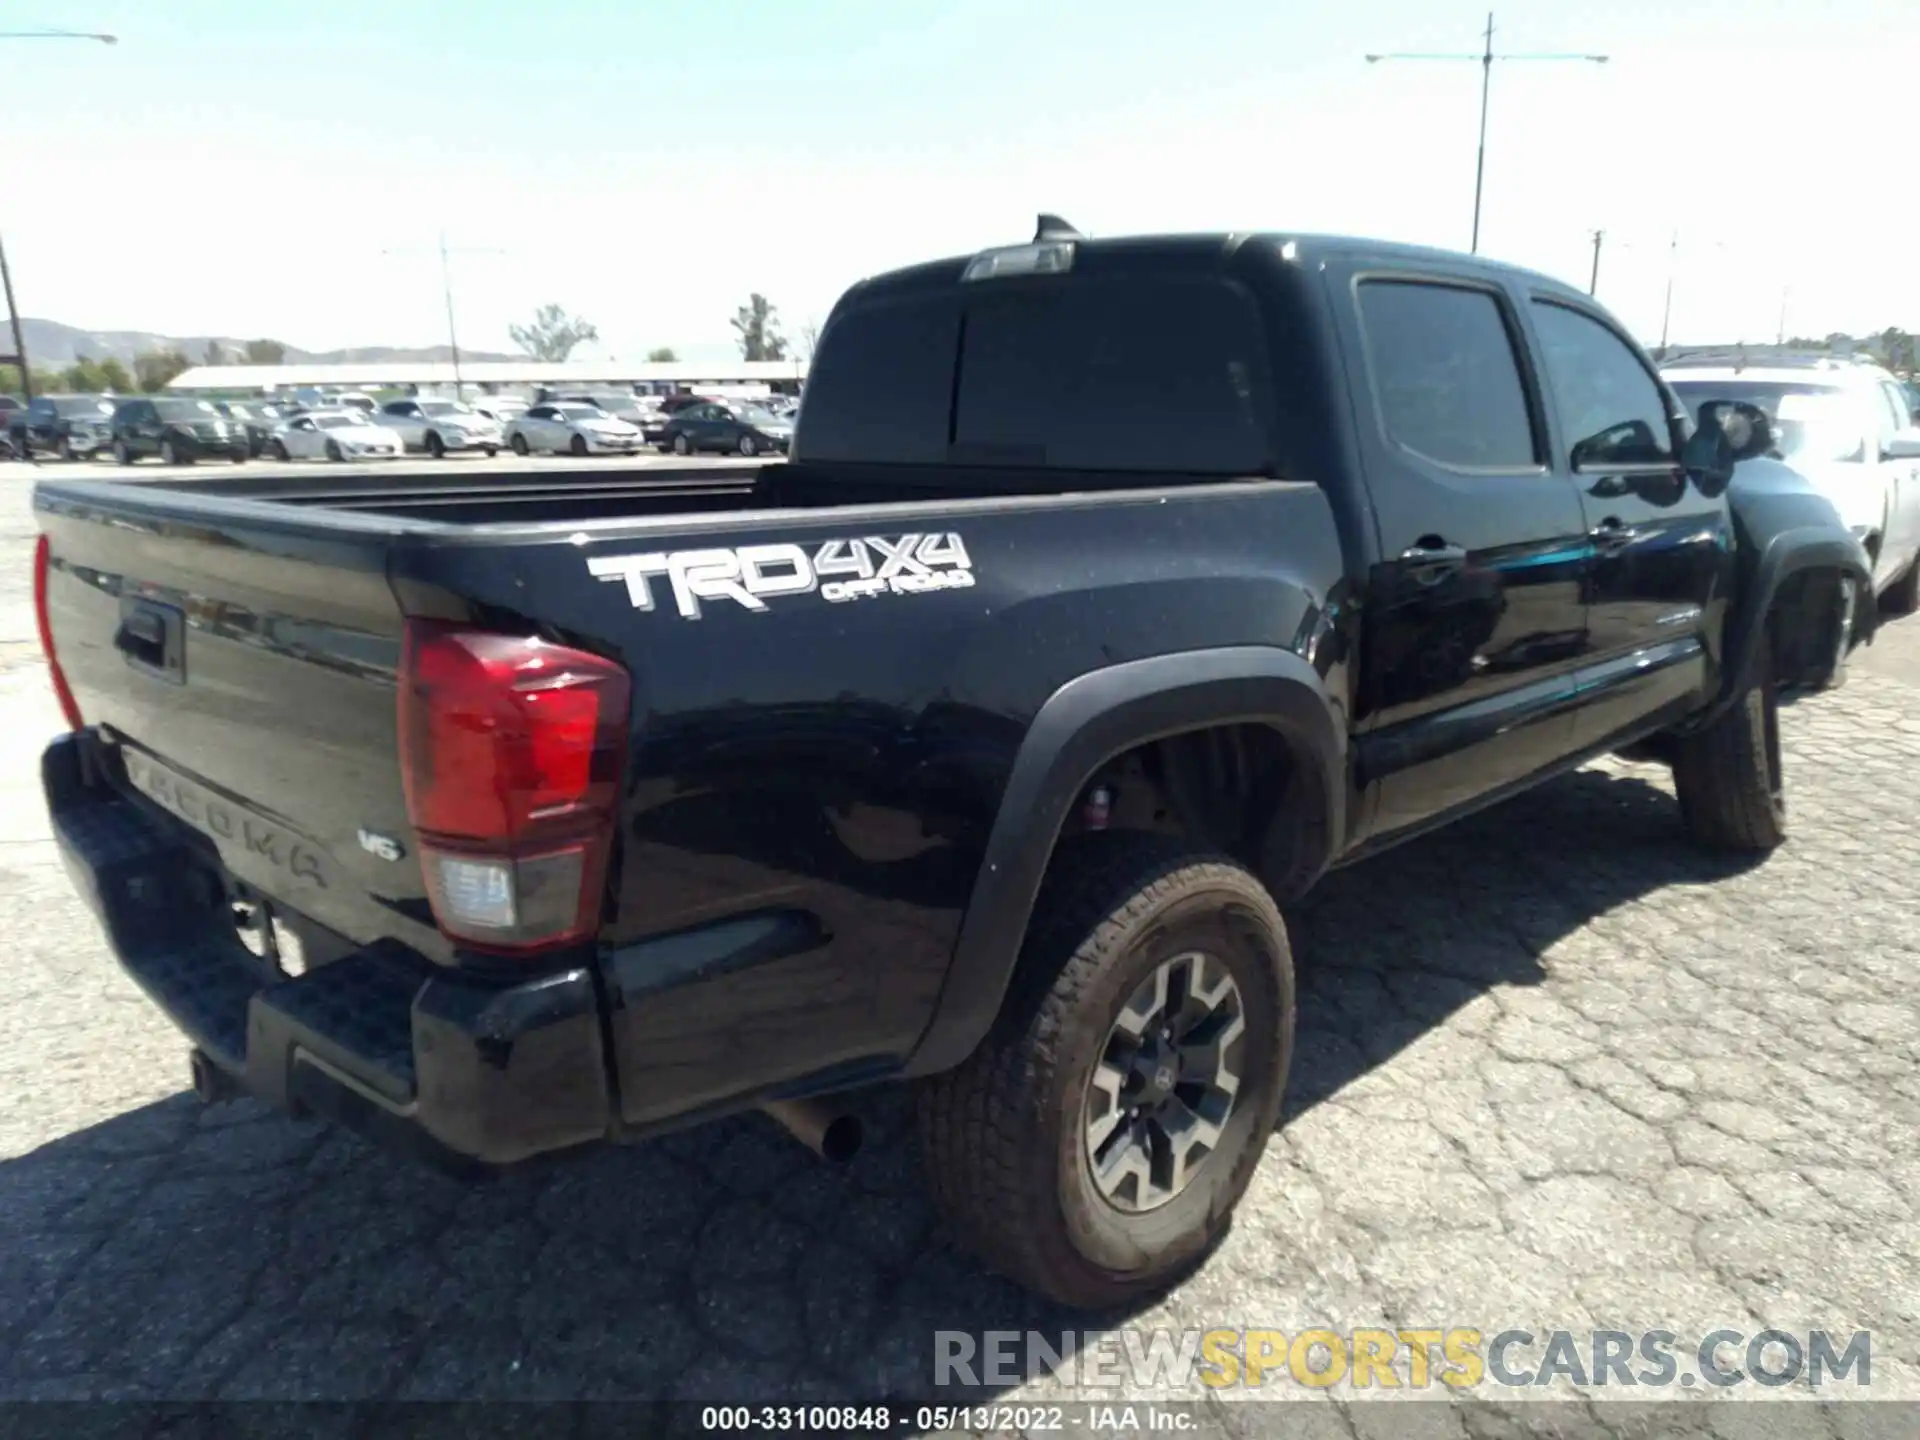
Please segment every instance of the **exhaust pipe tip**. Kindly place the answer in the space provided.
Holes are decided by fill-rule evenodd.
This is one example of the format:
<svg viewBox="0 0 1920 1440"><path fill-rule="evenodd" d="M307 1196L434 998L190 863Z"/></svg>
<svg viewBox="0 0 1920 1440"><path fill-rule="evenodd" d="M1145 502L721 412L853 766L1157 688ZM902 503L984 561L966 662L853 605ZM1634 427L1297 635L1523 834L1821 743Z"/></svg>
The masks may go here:
<svg viewBox="0 0 1920 1440"><path fill-rule="evenodd" d="M221 1104L234 1098L238 1092L238 1087L229 1075L202 1051L196 1048L190 1054L190 1072L193 1092L202 1104L210 1106Z"/></svg>
<svg viewBox="0 0 1920 1440"><path fill-rule="evenodd" d="M830 1163L840 1165L848 1163L859 1153L864 1141L864 1128L858 1116L819 1101L807 1100L769 1101L760 1108L803 1144Z"/></svg>
<svg viewBox="0 0 1920 1440"><path fill-rule="evenodd" d="M834 1118L822 1131L819 1154L830 1163L842 1166L852 1161L863 1147L864 1137L863 1126L858 1117L850 1114L842 1114Z"/></svg>

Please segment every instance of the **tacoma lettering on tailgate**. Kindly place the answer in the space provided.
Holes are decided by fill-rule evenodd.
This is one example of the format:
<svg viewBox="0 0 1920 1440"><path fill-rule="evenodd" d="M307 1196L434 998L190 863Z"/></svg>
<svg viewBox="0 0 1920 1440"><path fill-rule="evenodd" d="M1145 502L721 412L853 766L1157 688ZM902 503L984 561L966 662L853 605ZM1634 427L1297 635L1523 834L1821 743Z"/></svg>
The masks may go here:
<svg viewBox="0 0 1920 1440"><path fill-rule="evenodd" d="M703 601L730 601L756 613L768 611L768 598L816 593L828 602L839 603L888 595L908 595L973 586L974 576L966 547L958 533L938 533L832 539L809 551L798 544L780 543L588 558L589 573L604 581L625 581L633 607L648 612L656 607L651 581L666 578L679 614L685 619L701 619Z"/></svg>
<svg viewBox="0 0 1920 1440"><path fill-rule="evenodd" d="M316 852L284 830L257 817L240 812L196 786L186 782L130 752L124 761L128 780L153 801L194 828L218 840L237 843L245 853L320 889L328 889L328 882Z"/></svg>

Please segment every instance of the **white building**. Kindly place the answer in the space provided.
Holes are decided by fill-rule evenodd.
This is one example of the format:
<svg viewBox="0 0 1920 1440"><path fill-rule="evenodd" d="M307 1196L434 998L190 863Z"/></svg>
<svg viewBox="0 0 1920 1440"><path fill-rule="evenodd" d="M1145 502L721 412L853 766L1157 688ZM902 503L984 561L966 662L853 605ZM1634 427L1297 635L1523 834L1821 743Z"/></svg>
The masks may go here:
<svg viewBox="0 0 1920 1440"><path fill-rule="evenodd" d="M648 362L605 360L550 363L531 360L461 363L457 379L463 386L486 392L501 387L561 387L645 383L658 388L716 386L792 389L805 379L808 364L800 359L770 362ZM303 387L359 390L413 386L425 390L448 389L457 381L452 363L361 362L338 364L234 365L192 367L173 380L168 388L181 391L274 391Z"/></svg>

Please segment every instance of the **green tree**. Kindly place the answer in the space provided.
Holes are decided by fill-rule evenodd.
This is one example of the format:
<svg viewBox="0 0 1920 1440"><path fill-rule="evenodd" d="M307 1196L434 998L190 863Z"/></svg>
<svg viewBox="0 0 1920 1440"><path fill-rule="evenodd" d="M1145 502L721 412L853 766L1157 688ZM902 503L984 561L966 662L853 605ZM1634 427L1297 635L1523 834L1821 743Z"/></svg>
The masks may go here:
<svg viewBox="0 0 1920 1440"><path fill-rule="evenodd" d="M128 394L136 389L135 381L123 363L116 357L108 357L99 363L100 390L118 395Z"/></svg>
<svg viewBox="0 0 1920 1440"><path fill-rule="evenodd" d="M656 347L648 352L646 358L649 363L676 363L679 358L672 347Z"/></svg>
<svg viewBox="0 0 1920 1440"><path fill-rule="evenodd" d="M778 329L777 310L765 296L756 292L750 295L748 303L740 307L731 321L743 359L748 362L781 360L787 358L789 345Z"/></svg>
<svg viewBox="0 0 1920 1440"><path fill-rule="evenodd" d="M81 394L98 393L107 387L100 363L84 356L76 356L75 362L56 376L57 389Z"/></svg>
<svg viewBox="0 0 1920 1440"><path fill-rule="evenodd" d="M177 351L163 350L139 354L135 359L134 366L135 383L142 392L150 394L163 390L170 382L192 366L187 357Z"/></svg>
<svg viewBox="0 0 1920 1440"><path fill-rule="evenodd" d="M264 365L278 365L284 363L285 353L285 346L279 342L268 339L255 339L247 342L245 348L245 360L247 364Z"/></svg>
<svg viewBox="0 0 1920 1440"><path fill-rule="evenodd" d="M1877 346L1883 363L1890 369L1903 372L1912 371L1915 363L1915 337L1898 327L1887 327L1878 337Z"/></svg>
<svg viewBox="0 0 1920 1440"><path fill-rule="evenodd" d="M598 342L599 333L594 325L583 317L571 316L558 303L539 307L530 325L509 325L509 337L529 356L540 361L554 363L564 362L581 343Z"/></svg>

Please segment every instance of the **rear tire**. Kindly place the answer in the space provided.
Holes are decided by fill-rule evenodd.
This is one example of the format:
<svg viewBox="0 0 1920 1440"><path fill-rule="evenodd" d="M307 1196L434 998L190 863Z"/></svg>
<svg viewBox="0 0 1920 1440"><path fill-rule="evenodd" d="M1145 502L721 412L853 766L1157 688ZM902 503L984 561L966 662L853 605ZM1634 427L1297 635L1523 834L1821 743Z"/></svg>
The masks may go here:
<svg viewBox="0 0 1920 1440"><path fill-rule="evenodd" d="M677 456L684 457L691 455L691 445L685 433L677 433L672 438L670 450Z"/></svg>
<svg viewBox="0 0 1920 1440"><path fill-rule="evenodd" d="M337 442L329 439L326 445L325 455L330 462L344 462L345 456Z"/></svg>
<svg viewBox="0 0 1920 1440"><path fill-rule="evenodd" d="M1753 853L1769 851L1782 843L1787 836L1787 809L1779 734L1777 695L1772 683L1770 653L1764 640L1760 673L1738 702L1700 733L1682 738L1677 747L1673 772L1683 820L1694 841L1713 849Z"/></svg>
<svg viewBox="0 0 1920 1440"><path fill-rule="evenodd" d="M1881 606L1884 612L1896 616L1905 616L1913 614L1920 609L1920 556L1917 556L1904 573L1881 597Z"/></svg>
<svg viewBox="0 0 1920 1440"><path fill-rule="evenodd" d="M511 438L510 447L514 454L519 457L527 457L530 452L530 446L524 434L516 434Z"/></svg>
<svg viewBox="0 0 1920 1440"><path fill-rule="evenodd" d="M64 436L59 439L56 449L57 457L64 462L74 462L77 458L69 438Z"/></svg>
<svg viewBox="0 0 1920 1440"><path fill-rule="evenodd" d="M758 447L753 435L747 434L740 437L738 444L738 452L743 458L754 458L758 452Z"/></svg>
<svg viewBox="0 0 1920 1440"><path fill-rule="evenodd" d="M482 446L484 458L493 459L498 453L499 447L491 445Z"/></svg>
<svg viewBox="0 0 1920 1440"><path fill-rule="evenodd" d="M576 458L585 458L589 452L589 447L583 436L576 434L571 439L569 446L569 453Z"/></svg>
<svg viewBox="0 0 1920 1440"><path fill-rule="evenodd" d="M447 448L441 436L436 432L429 431L425 438L425 449L430 458L437 460L444 458L447 452Z"/></svg>
<svg viewBox="0 0 1920 1440"><path fill-rule="evenodd" d="M1838 581L1838 602L1834 619L1834 631L1831 642L1834 658L1828 674L1819 687L1824 691L1833 691L1844 687L1848 676L1849 662L1859 609L1859 586L1852 578L1844 577Z"/></svg>
<svg viewBox="0 0 1920 1440"><path fill-rule="evenodd" d="M1285 926L1269 892L1241 865L1172 838L1136 832L1109 832L1066 842L1050 866L1006 1001L988 1036L961 1066L923 1082L918 1104L921 1144L934 1203L962 1241L994 1270L1064 1305L1095 1310L1130 1303L1162 1290L1192 1269L1224 1234L1276 1124L1292 1049L1295 986ZM1165 1065L1149 1061L1148 1078L1114 1079L1164 1033L1148 1022L1145 1044L1134 1048L1121 1029L1154 1009L1142 1000L1167 974L1195 976L1195 954L1206 957L1175 1033L1198 1037L1226 1011L1201 1005L1201 997L1228 989L1238 1022L1183 1071L1173 1093L1219 1122L1213 1144L1195 1160L1187 1183L1156 1167L1151 1181L1171 1192L1154 1201L1138 1172L1112 1185L1112 1163L1140 1130L1126 1099L1165 1082ZM1238 1087L1224 1103L1192 1075L1234 1072ZM1096 1152L1109 1178L1094 1173Z"/></svg>
<svg viewBox="0 0 1920 1440"><path fill-rule="evenodd" d="M162 439L160 447L159 455L163 465L176 466L182 463L181 457L173 442L169 439Z"/></svg>

